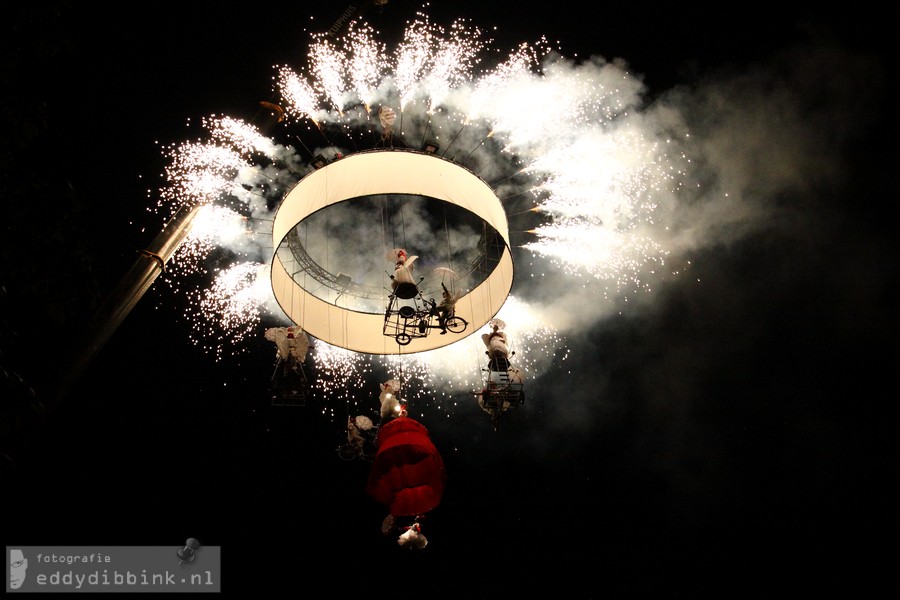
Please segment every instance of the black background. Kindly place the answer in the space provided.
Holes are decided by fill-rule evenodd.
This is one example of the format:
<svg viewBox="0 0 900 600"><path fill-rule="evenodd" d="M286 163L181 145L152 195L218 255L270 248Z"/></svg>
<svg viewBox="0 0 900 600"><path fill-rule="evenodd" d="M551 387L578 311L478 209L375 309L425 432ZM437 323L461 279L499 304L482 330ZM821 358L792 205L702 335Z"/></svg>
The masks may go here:
<svg viewBox="0 0 900 600"><path fill-rule="evenodd" d="M540 376L525 407L494 433L478 409L424 421L443 456L450 479L442 503L428 518L428 548L411 554L378 532L385 511L363 493L368 463L340 461L335 452L342 430L315 405L293 409L271 407L266 390L273 350L265 340L248 342L250 352L217 360L188 341L191 327L170 295L153 288L128 316L63 401L55 403L50 392L92 312L158 230L160 222L147 211L165 165L159 147L194 135L187 123L215 113L250 119L271 90L272 65L296 62L306 49L308 30L322 31L337 19L344 7L265 4L230 9L212 2L158 3L125 11L58 2L10 9L3 38L3 274L4 525L0 528L6 545L172 545L173 553L188 536L223 548L223 590L319 594L429 594L456 591L479 597L546 586L564 597L772 597L834 591L864 593L880 588L894 562L884 550L893 521L887 485L896 475L892 421L896 280L893 229L888 210L897 198L895 124L887 109L893 83L885 51L890 39L884 17L863 10L803 13L746 6L709 8L585 5L572 2L487 8L464 2L434 2L425 10L436 23L463 16L496 31L501 48L547 36L569 56L623 58L647 85L648 103L677 87L700 91L708 81L764 72L770 88L789 90L799 118L835 150L826 156L762 156L761 162L787 160L811 171L803 186L778 191L772 202L794 218L697 252L692 262L698 284L658 290L653 306L622 311L578 337L566 367ZM395 35L420 7L393 0L365 14L386 36ZM838 105L835 121L817 122L821 106ZM833 170L817 180L816 161Z"/></svg>

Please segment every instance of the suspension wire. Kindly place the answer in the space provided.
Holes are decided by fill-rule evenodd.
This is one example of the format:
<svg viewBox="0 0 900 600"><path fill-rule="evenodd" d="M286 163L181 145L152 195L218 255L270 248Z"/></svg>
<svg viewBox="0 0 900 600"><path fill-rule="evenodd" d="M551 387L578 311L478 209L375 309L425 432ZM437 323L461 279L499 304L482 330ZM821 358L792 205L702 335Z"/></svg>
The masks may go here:
<svg viewBox="0 0 900 600"><path fill-rule="evenodd" d="M401 247L407 250L407 257L408 259L410 250L406 246L407 239L406 234L405 220L404 200L398 200L402 234L402 246L395 245L395 247ZM401 346L398 341L398 379L400 383L400 389L404 390L403 361L402 345ZM398 395L400 392L398 389Z"/></svg>
<svg viewBox="0 0 900 600"><path fill-rule="evenodd" d="M387 230L385 226L386 224L387 217L386 202L382 204L381 216L382 236L382 244L383 254L386 253L385 248L387 248L387 239L386 241Z"/></svg>
<svg viewBox="0 0 900 600"><path fill-rule="evenodd" d="M380 133L376 131L375 127L376 127L373 123L371 114L372 114L371 108L367 107L367 111L368 131L371 135L372 141L372 147L377 148L384 139L384 134L383 129Z"/></svg>
<svg viewBox="0 0 900 600"><path fill-rule="evenodd" d="M446 207L445 204L442 208L444 219L444 224L447 248L447 260L448 268L455 273L452 260L452 248L450 242L449 228L448 226L446 212ZM451 284L452 294L456 294L455 282L451 276ZM443 284L443 277L442 279L442 286Z"/></svg>
<svg viewBox="0 0 900 600"><path fill-rule="evenodd" d="M428 123L427 121L424 131L423 129L423 134L422 139L419 145L419 149L423 148L424 147L427 136L428 131L431 125L431 120L429 117Z"/></svg>
<svg viewBox="0 0 900 600"><path fill-rule="evenodd" d="M400 116L400 128L399 130L402 135L403 129L403 122L404 112L401 105ZM392 128L391 143L391 148L393 148L393 130Z"/></svg>
<svg viewBox="0 0 900 600"><path fill-rule="evenodd" d="M312 159L316 158L315 157L312 152L306 145L302 138L298 135L293 133L292 138L293 138L300 142L301 146L304 148L311 158Z"/></svg>
<svg viewBox="0 0 900 600"><path fill-rule="evenodd" d="M473 147L471 151L466 155L465 159L470 158L473 153L481 147L482 147L485 141L493 135L493 131L491 131L477 144Z"/></svg>
<svg viewBox="0 0 900 600"><path fill-rule="evenodd" d="M325 133L323 128L316 120L311 117L308 118L313 122L316 128L322 136L325 141L327 146L334 150L335 154L338 154L338 149Z"/></svg>
<svg viewBox="0 0 900 600"><path fill-rule="evenodd" d="M347 440L349 443L349 422L351 418L350 404L350 400L349 395L345 401L345 407L347 419L347 423L344 425L347 430Z"/></svg>
<svg viewBox="0 0 900 600"><path fill-rule="evenodd" d="M522 168L514 171L509 175L503 178L491 183L492 190L496 186L513 178L522 173L526 169ZM518 193L520 194L531 190L525 190Z"/></svg>
<svg viewBox="0 0 900 600"><path fill-rule="evenodd" d="M487 378L489 374L485 374L483 365L481 364L483 354L479 354L478 348L479 347L475 346L474 356L476 364L475 369L475 373L479 376L478 385L480 385L482 389L486 386ZM479 335L479 340L483 339ZM477 403L477 396L476 401Z"/></svg>
<svg viewBox="0 0 900 600"><path fill-rule="evenodd" d="M406 245L407 237L406 239L405 220L405 212L403 209L403 203L404 202L400 201L400 210L399 210L401 222L403 242L402 248L406 249Z"/></svg>
<svg viewBox="0 0 900 600"><path fill-rule="evenodd" d="M442 157L445 156L463 130L467 127L468 123L469 122L465 122L460 128L451 140L448 146L441 155Z"/></svg>
<svg viewBox="0 0 900 600"><path fill-rule="evenodd" d="M536 213L540 211L541 210L537 207L534 207L527 209L513 213L509 213L508 216L513 217L522 215L528 213Z"/></svg>
<svg viewBox="0 0 900 600"><path fill-rule="evenodd" d="M448 263L449 267L453 270L452 257L452 249L450 243L449 228L447 223L446 210L446 206L442 207L444 217L444 221L445 233L447 243Z"/></svg>
<svg viewBox="0 0 900 600"><path fill-rule="evenodd" d="M387 248L388 237L390 237L390 248L394 249L400 247L397 238L398 233L397 228L392 226L392 222L390 208L390 198L387 198L382 204L381 218L382 226L382 247ZM398 371L397 379L403 389L402 345L397 341L398 353L397 367ZM401 202L399 211L401 232L405 242L405 217Z"/></svg>
<svg viewBox="0 0 900 600"><path fill-rule="evenodd" d="M346 135L350 142L353 148L354 152L359 151L356 141L352 134L352 132L349 126L349 123L344 123L343 126L345 130ZM355 108L359 115L359 104ZM343 112L341 116L344 116Z"/></svg>

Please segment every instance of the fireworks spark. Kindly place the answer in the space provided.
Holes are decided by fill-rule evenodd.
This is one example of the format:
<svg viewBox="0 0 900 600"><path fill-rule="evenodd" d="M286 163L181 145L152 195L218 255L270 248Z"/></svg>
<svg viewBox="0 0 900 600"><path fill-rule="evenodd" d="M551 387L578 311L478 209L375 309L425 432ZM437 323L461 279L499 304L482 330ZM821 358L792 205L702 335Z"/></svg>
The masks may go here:
<svg viewBox="0 0 900 600"><path fill-rule="evenodd" d="M224 348L222 337L227 335L232 343L239 343L247 337L255 335L261 320L260 306L264 306L271 292L267 278L267 266L254 263L237 263L224 270L217 273L212 284L208 290L193 292L192 302L196 307L196 313L207 319L194 321L195 343L201 344L214 351L220 357Z"/></svg>
<svg viewBox="0 0 900 600"><path fill-rule="evenodd" d="M286 112L289 116L293 115L300 119L308 118L318 125L317 116L320 112L315 91L307 81L288 67L281 67L278 80L285 106Z"/></svg>
<svg viewBox="0 0 900 600"><path fill-rule="evenodd" d="M211 141L206 143L194 142L186 142L168 150L171 162L166 171L168 185L161 190L159 208L169 209L172 214L180 207L214 203L230 192L236 184L235 179L237 173L243 168L252 166L240 153L229 147Z"/></svg>
<svg viewBox="0 0 900 600"><path fill-rule="evenodd" d="M238 343L257 328L270 294L265 273L274 249L241 233L240 219L267 223L284 192L313 168L303 163L320 155L339 156L367 146L378 126L369 114L372 105L397 109L396 134L414 148L427 139L440 143L444 155L482 176L507 203L533 220L518 231L531 233L530 241L518 247L532 254L533 276L547 270L594 282L595 293L608 299L648 290L670 254L659 208L683 185L686 158L671 134L661 143L660 129L642 109L643 84L621 65L596 59L578 64L552 51L544 38L533 44L523 43L492 68L480 66L493 42L478 28L461 19L446 29L419 15L392 52L364 22L352 21L343 37L311 36L307 65L277 67L276 88L290 128L312 121L316 128L305 130L304 152L274 143L240 120L227 117L204 119L210 141L184 143L168 151L171 162L159 205L207 204L231 208L230 212L210 213L200 222L180 255L182 273L202 271L201 265L224 248L220 261L236 263L227 268L211 267L217 275L211 288L195 293L192 308L205 333L215 322L219 346ZM317 340L312 355L318 390L342 403L370 402L354 393L375 368L397 375L415 373L406 389L411 406L430 401L447 410L455 392L477 385L484 362L480 336L468 331L467 337L445 348L414 356L362 357ZM501 312L516 347L517 365L531 378L566 356L564 332L540 316L552 314L511 295Z"/></svg>
<svg viewBox="0 0 900 600"><path fill-rule="evenodd" d="M377 391L371 398L366 395L366 375L372 372L372 362L365 356L316 340L311 355L315 377L313 389L328 401L322 404L332 411L328 416L335 417L333 411L343 405L349 407L351 413L356 414L363 411L372 411L378 408Z"/></svg>
<svg viewBox="0 0 900 600"><path fill-rule="evenodd" d="M377 42L374 38L374 32L370 26L359 22L354 22L347 33L347 45L349 57L347 64L350 81L357 96L368 112L376 97L378 86L387 68L385 45Z"/></svg>
<svg viewBox="0 0 900 600"><path fill-rule="evenodd" d="M203 260L214 250L219 247L227 247L233 245L236 239L247 234L246 218L231 209L213 205L202 205L195 217L188 235L178 248L173 256L164 278L171 284L189 275L205 272Z"/></svg>
<svg viewBox="0 0 900 600"><path fill-rule="evenodd" d="M342 115L344 106L349 99L344 75L346 71L345 67L347 60L343 50L335 46L329 39L322 35L319 40L311 45L309 57L311 64L311 68L317 90L329 100L333 107Z"/></svg>

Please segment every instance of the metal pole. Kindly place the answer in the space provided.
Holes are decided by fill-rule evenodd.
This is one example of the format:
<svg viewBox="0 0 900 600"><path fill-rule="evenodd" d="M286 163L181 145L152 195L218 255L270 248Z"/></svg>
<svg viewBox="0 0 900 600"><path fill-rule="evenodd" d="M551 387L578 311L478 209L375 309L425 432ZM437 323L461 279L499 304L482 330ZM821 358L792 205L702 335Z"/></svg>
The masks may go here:
<svg viewBox="0 0 900 600"><path fill-rule="evenodd" d="M64 397L83 372L157 278L165 270L165 266L190 232L194 220L200 209L199 205L181 207L166 224L147 249L141 251L136 261L94 316L85 332L85 338L80 350L76 353L69 369L61 379L56 393L52 395L51 401L54 405Z"/></svg>

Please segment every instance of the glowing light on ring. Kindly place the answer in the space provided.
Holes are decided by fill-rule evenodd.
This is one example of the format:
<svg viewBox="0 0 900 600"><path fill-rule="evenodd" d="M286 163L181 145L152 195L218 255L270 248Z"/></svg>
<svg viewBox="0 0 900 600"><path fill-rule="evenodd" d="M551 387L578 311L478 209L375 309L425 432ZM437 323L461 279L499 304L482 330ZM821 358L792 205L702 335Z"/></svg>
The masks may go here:
<svg viewBox="0 0 900 600"><path fill-rule="evenodd" d="M307 175L285 197L276 214L273 226L273 246L279 249L293 229L313 213L331 205L371 195L417 195L451 203L474 214L496 230L503 242L500 258L488 277L456 303L456 314L470 323L464 337L476 332L495 316L506 300L512 287L514 270L511 256L507 217L498 197L482 179L457 164L434 155L406 150L379 150L354 154L340 159ZM274 297L289 318L311 335L332 345L358 352L381 355L417 353L446 346L460 339L458 335L431 335L413 338L408 345L399 346L394 338L383 334L384 315L355 311L327 302L308 292L292 276L295 265L285 264L277 251L272 261L271 278Z"/></svg>

